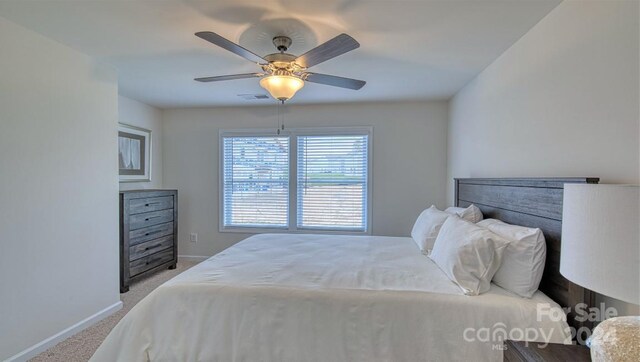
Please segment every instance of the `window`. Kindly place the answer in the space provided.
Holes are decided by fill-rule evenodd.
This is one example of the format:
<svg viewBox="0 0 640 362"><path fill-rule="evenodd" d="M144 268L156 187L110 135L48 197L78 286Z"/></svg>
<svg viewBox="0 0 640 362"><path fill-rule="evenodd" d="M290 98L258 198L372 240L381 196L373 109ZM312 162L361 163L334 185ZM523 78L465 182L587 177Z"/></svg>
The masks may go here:
<svg viewBox="0 0 640 362"><path fill-rule="evenodd" d="M348 127L318 129L289 129L286 134L276 136L271 132L240 130L220 132L221 148L221 231L266 232L273 230L300 232L327 231L363 233L369 232L370 202L371 187L370 182L370 140L372 129L368 127L349 128Z"/></svg>
<svg viewBox="0 0 640 362"><path fill-rule="evenodd" d="M223 196L224 202L223 223L225 227L261 227L288 228L289 178L289 137L223 137Z"/></svg>
<svg viewBox="0 0 640 362"><path fill-rule="evenodd" d="M368 136L361 135L337 136L297 136L297 228L340 229L358 231L366 231L367 197L368 154L367 150Z"/></svg>

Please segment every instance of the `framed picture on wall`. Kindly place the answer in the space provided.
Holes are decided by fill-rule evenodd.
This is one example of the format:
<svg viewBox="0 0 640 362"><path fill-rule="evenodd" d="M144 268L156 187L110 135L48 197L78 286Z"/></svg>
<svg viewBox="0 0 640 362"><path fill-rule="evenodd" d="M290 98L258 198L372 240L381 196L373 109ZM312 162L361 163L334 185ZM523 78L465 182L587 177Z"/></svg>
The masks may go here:
<svg viewBox="0 0 640 362"><path fill-rule="evenodd" d="M118 126L118 144L119 182L146 182L151 181L150 173L151 171L151 131L146 129L125 124L120 123Z"/></svg>

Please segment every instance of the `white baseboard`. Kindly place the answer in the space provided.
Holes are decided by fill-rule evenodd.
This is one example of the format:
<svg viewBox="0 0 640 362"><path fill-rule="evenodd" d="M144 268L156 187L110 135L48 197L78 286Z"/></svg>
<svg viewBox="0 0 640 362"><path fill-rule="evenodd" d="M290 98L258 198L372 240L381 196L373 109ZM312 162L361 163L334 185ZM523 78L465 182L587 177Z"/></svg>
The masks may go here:
<svg viewBox="0 0 640 362"><path fill-rule="evenodd" d="M212 256L203 256L185 255L178 255L178 259L182 259L186 261L193 261L200 262L208 259Z"/></svg>
<svg viewBox="0 0 640 362"><path fill-rule="evenodd" d="M52 336L8 358L6 361L26 361L41 353L60 342L93 325L121 309L123 305L120 300L112 305L67 328Z"/></svg>

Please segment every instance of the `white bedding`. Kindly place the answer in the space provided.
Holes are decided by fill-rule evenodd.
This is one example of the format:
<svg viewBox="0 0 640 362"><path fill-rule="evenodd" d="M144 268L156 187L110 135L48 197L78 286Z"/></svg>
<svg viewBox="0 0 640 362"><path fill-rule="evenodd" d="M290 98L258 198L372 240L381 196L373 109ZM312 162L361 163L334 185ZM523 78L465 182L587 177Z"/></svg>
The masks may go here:
<svg viewBox="0 0 640 362"><path fill-rule="evenodd" d="M504 323L504 330L535 328L550 336L550 342L566 342L569 337L565 321L536 320L536 304L543 303L560 308L540 291L531 299L520 298L494 285L489 292L478 296L465 296L428 257L421 253L411 238L360 236L282 234L264 234L251 237L216 255L160 286L131 310L112 331L94 355L92 361L402 361L501 360L502 353L493 342L466 342L464 338L484 337L474 332L483 327L494 331L496 323Z"/></svg>

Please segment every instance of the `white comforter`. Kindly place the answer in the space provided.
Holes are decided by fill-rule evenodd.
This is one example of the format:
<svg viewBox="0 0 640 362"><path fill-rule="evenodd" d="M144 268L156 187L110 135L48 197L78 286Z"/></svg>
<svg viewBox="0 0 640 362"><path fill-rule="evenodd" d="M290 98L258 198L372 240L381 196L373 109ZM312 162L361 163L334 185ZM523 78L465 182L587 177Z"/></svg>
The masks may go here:
<svg viewBox="0 0 640 362"><path fill-rule="evenodd" d="M560 308L540 291L530 300L515 296L494 285L488 293L478 296L465 296L427 256L423 256L410 238L322 235L264 234L251 237L218 254L176 277L155 290L131 310L112 331L94 355L92 361L402 361L501 360L502 353L495 342L483 342L485 327L487 331L520 329L534 340L533 328L550 335L551 342L565 342L568 337L566 322L536 317L536 304L548 303L554 308Z"/></svg>

